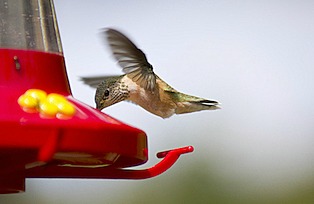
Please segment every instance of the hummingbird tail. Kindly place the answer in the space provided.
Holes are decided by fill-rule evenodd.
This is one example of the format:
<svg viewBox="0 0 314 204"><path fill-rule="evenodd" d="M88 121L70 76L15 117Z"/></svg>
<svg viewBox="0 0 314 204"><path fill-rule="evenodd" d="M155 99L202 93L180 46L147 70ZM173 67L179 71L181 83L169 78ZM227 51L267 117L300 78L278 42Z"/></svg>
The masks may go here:
<svg viewBox="0 0 314 204"><path fill-rule="evenodd" d="M190 102L193 103L198 107L201 109L199 110L213 110L220 109L219 105L218 107L219 103L217 101L209 100L201 100L199 101L195 102L197 101Z"/></svg>
<svg viewBox="0 0 314 204"><path fill-rule="evenodd" d="M216 101L204 99L197 101L193 101L193 103L201 104L203 105L210 106L216 105L220 104Z"/></svg>
<svg viewBox="0 0 314 204"><path fill-rule="evenodd" d="M190 113L193 112L205 110L213 110L220 109L219 104L217 101L202 99L198 100L193 100L189 101L181 102L177 104L178 106L176 110L176 114Z"/></svg>

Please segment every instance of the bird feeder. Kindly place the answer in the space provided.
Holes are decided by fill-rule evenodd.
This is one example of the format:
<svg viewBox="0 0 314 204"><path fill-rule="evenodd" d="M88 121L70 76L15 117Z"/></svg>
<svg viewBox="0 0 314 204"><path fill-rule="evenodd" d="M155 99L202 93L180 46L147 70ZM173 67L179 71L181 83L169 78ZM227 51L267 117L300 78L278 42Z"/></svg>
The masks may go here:
<svg viewBox="0 0 314 204"><path fill-rule="evenodd" d="M0 140L0 193L15 193L25 191L25 178L71 178L126 179L143 179L156 176L164 172L174 164L181 154L192 152L194 147L189 146L158 153L156 157L163 158L159 163L149 169L124 169L128 167L132 167L143 164L148 161L147 135L143 131L125 124L77 100L72 96L66 71L54 8L53 0L0 0L0 88L1 98L0 125L1 129Z"/></svg>

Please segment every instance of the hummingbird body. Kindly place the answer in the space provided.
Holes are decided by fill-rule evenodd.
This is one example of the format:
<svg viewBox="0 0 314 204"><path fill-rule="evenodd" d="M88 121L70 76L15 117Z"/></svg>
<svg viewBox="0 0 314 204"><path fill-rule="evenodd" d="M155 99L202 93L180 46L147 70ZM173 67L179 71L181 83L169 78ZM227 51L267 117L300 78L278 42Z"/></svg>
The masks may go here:
<svg viewBox="0 0 314 204"><path fill-rule="evenodd" d="M169 117L174 114L176 106L175 104L170 98L169 94L165 93L164 91L159 85L160 81L159 83L158 78L156 82L157 85L154 91L148 91L148 92L143 88L139 86L134 82L126 75L120 80L123 82L128 85L127 86L129 91L129 96L125 100L130 101L140 106L146 110L150 112L163 118L165 118Z"/></svg>
<svg viewBox="0 0 314 204"><path fill-rule="evenodd" d="M175 114L181 114L204 110L212 110L219 109L218 102L197 97L185 94L177 91L157 76L153 71L152 65L149 64L144 53L133 44L128 38L118 31L109 28L106 32L108 42L114 56L126 74L119 76L87 77L83 77L82 80L89 85L97 88L95 98L96 108L101 110L104 108L124 100L133 102L148 111L163 118L167 118Z"/></svg>

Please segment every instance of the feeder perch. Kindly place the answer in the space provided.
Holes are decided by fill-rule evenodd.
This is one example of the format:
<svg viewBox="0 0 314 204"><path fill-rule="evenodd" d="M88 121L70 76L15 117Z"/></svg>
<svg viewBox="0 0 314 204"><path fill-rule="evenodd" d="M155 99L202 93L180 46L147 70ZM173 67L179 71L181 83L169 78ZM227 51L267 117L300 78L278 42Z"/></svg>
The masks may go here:
<svg viewBox="0 0 314 204"><path fill-rule="evenodd" d="M140 170L125 168L144 164L148 160L147 137L143 131L127 125L91 107L80 102L72 97L68 79L52 0L9 0L0 0L0 91L1 95L0 118L1 133L0 138L0 193L15 193L25 191L25 178L88 178L111 179L143 179L153 177L162 173L172 166L181 155L193 151L193 147L189 146L156 154L159 158L163 158L160 162L151 168Z"/></svg>

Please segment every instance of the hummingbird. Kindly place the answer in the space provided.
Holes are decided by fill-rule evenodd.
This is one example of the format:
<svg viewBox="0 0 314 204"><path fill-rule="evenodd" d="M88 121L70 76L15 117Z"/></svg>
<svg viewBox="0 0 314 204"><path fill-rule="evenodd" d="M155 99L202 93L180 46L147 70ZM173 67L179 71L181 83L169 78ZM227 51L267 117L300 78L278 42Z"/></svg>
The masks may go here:
<svg viewBox="0 0 314 204"><path fill-rule="evenodd" d="M81 80L86 84L92 87L97 88L95 96L96 108L100 110L122 101L130 101L140 106L149 112L163 118L167 118L175 114L191 113L196 111L220 109L218 102L182 93L174 89L154 73L153 67L148 61L144 52L135 45L130 39L120 32L114 29L108 28L103 32L113 56L121 67L125 74L117 76L82 77Z"/></svg>

